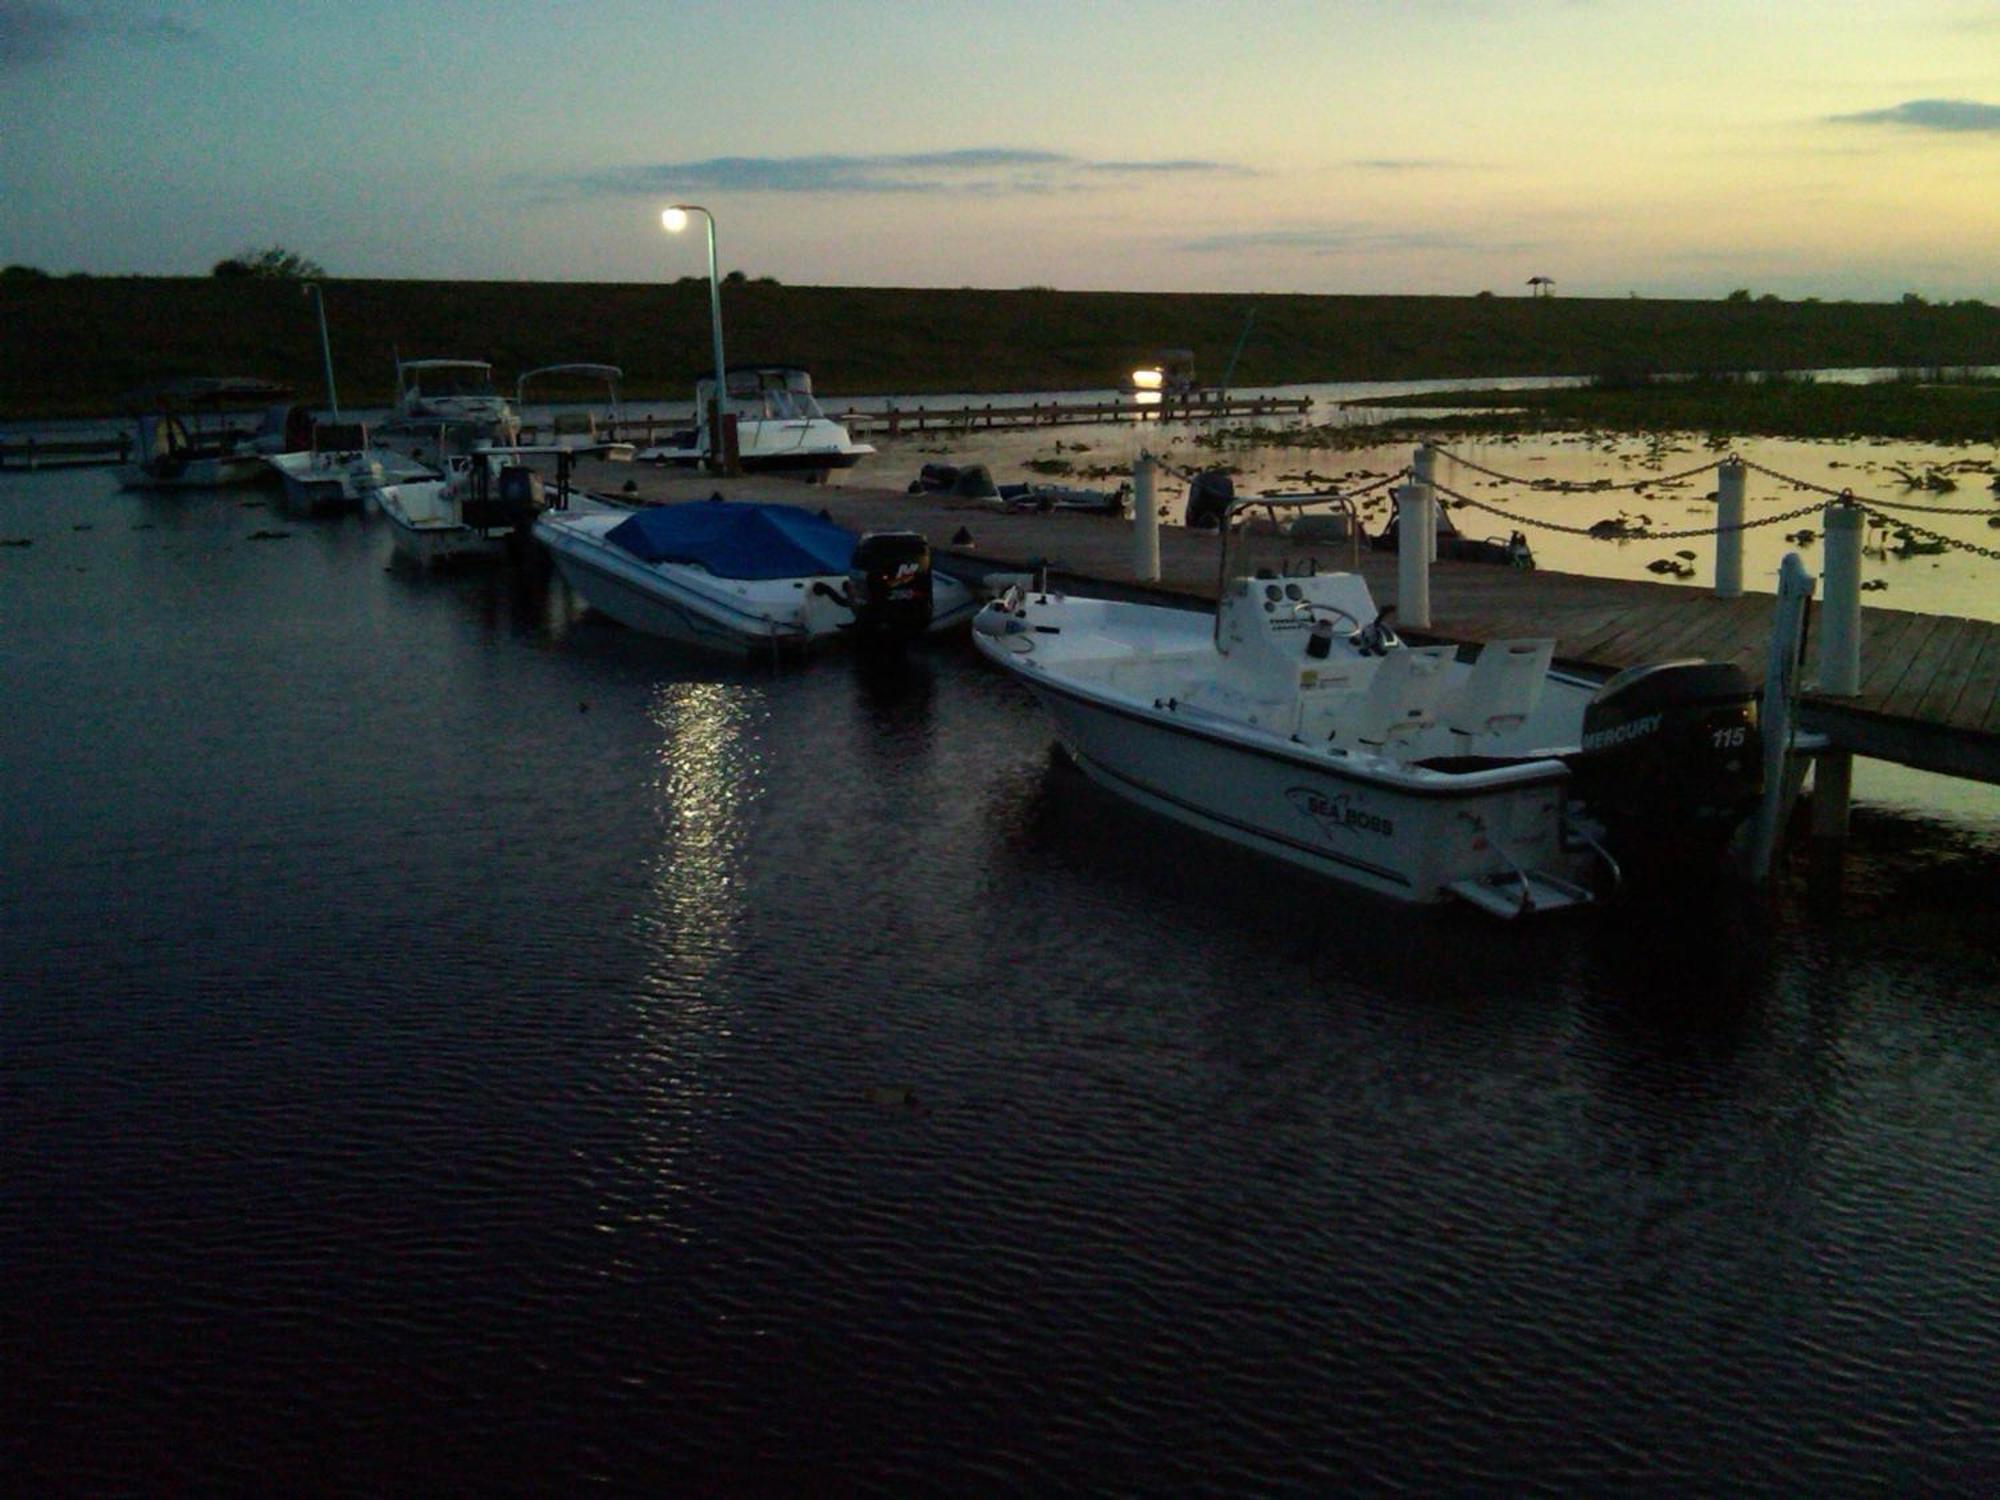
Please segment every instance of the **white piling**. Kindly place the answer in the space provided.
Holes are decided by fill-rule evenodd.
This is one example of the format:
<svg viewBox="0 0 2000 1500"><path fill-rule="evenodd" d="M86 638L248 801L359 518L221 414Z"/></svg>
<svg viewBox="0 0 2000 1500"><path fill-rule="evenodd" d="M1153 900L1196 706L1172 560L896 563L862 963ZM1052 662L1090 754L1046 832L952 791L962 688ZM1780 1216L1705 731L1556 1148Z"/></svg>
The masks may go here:
<svg viewBox="0 0 2000 1500"><path fill-rule="evenodd" d="M1739 599L1743 592L1743 527L1745 505L1746 471L1741 460L1729 459L1718 465L1718 476L1714 597L1722 599Z"/></svg>
<svg viewBox="0 0 2000 1500"><path fill-rule="evenodd" d="M1429 589L1429 559L1420 539L1432 533L1432 492L1427 485L1413 483L1396 488L1394 494L1401 518L1399 529L1397 624L1425 630L1431 625Z"/></svg>
<svg viewBox="0 0 2000 1500"><path fill-rule="evenodd" d="M1400 529L1402 535L1421 535L1425 540L1425 558L1433 562L1437 559L1438 532L1435 483L1435 463L1436 451L1429 443L1416 447L1413 458L1413 481L1423 488L1431 503L1426 512L1428 518L1422 530L1412 534L1407 515Z"/></svg>
<svg viewBox="0 0 2000 1500"><path fill-rule="evenodd" d="M1860 688L1860 594L1861 547L1865 515L1860 508L1837 500L1825 509L1824 578L1819 663L1818 692L1832 696L1855 696Z"/></svg>
<svg viewBox="0 0 2000 1500"><path fill-rule="evenodd" d="M1807 605L1814 590L1814 579L1796 553L1787 553L1781 564L1772 632L1769 640L1759 719L1762 742L1764 796L1753 818L1746 864L1750 879L1760 883L1768 874L1775 853L1784 811L1798 669L1798 656Z"/></svg>
<svg viewBox="0 0 2000 1500"><path fill-rule="evenodd" d="M1145 582L1157 581L1160 576L1160 558L1158 512L1156 497L1156 461L1148 451L1141 450L1134 464L1134 492L1133 571L1135 580Z"/></svg>

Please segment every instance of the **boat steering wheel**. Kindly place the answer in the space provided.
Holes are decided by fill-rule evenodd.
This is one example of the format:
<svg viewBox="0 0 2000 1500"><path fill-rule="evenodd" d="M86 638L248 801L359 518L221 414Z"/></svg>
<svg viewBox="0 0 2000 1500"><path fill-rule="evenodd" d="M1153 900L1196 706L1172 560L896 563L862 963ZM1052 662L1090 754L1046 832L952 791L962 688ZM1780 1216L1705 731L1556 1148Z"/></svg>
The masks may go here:
<svg viewBox="0 0 2000 1500"><path fill-rule="evenodd" d="M1309 620L1330 619L1338 626L1344 624L1346 628L1343 633L1349 637L1357 636L1363 628L1362 622L1348 611L1336 605L1301 599L1295 606L1299 615Z"/></svg>

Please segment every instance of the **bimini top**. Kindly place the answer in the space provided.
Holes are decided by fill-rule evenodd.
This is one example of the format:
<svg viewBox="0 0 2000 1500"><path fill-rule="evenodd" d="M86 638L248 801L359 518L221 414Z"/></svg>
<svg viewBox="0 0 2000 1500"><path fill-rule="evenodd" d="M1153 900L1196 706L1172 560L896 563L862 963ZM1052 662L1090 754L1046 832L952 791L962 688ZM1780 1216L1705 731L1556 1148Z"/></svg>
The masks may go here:
<svg viewBox="0 0 2000 1500"><path fill-rule="evenodd" d="M853 557L856 535L818 514L789 504L710 499L642 509L606 532L606 539L647 563L694 564L721 578L761 580L845 574Z"/></svg>

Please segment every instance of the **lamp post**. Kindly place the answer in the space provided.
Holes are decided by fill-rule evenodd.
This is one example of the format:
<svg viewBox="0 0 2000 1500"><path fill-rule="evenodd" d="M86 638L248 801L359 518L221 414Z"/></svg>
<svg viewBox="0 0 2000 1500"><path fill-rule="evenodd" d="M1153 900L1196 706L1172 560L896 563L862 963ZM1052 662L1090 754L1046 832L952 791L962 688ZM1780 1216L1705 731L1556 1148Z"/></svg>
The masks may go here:
<svg viewBox="0 0 2000 1500"><path fill-rule="evenodd" d="M662 212L662 226L670 233L679 233L686 227L689 213L700 213L705 222L716 390L710 441L712 464L718 471L726 465L723 431L727 404L727 394L714 217L705 207L690 205L672 205Z"/></svg>
<svg viewBox="0 0 2000 1500"><path fill-rule="evenodd" d="M305 290L314 298L317 308L326 384L333 421L337 425L341 421L337 398L322 291L317 281L306 281Z"/></svg>

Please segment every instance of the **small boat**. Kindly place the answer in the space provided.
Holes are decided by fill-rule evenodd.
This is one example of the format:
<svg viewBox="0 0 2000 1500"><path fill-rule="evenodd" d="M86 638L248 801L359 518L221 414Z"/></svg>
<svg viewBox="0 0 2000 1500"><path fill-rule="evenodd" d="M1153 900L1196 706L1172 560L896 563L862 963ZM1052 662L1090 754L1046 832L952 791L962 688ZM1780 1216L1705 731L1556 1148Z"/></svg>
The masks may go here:
<svg viewBox="0 0 2000 1500"><path fill-rule="evenodd" d="M124 403L137 421L135 461L121 468L118 478L124 487L141 489L206 488L254 483L267 474L264 453L255 445L262 415L273 400L290 395L288 386L248 377L199 377L168 382L126 395Z"/></svg>
<svg viewBox="0 0 2000 1500"><path fill-rule="evenodd" d="M591 410L551 412L551 441L554 446L615 461L632 461L637 447L617 436L624 419L618 390L624 374L619 366L591 363L567 363L530 369L518 378L514 409L517 416L526 411L528 387L536 379L574 385L579 381L602 382L608 389L603 413Z"/></svg>
<svg viewBox="0 0 2000 1500"><path fill-rule="evenodd" d="M310 515L362 508L385 485L437 477L436 472L392 450L373 446L366 424L314 423L300 449L266 455L266 464L281 477L287 508Z"/></svg>
<svg viewBox="0 0 2000 1500"><path fill-rule="evenodd" d="M618 512L548 510L534 524L534 535L548 549L560 574L587 604L630 628L686 644L742 655L808 648L849 636L899 640L966 624L978 602L962 582L933 570L928 543L914 531L882 531L858 535L819 514L794 505L716 498Z"/></svg>
<svg viewBox="0 0 2000 1500"><path fill-rule="evenodd" d="M809 373L791 365L746 365L727 368L727 417L734 425L737 462L745 472L788 472L823 478L831 470L848 468L876 451L873 445L855 442L844 425L826 416L814 396ZM690 465L701 463L711 452L710 423L715 404L715 379L707 375L696 382L696 426L676 433L669 442L639 451L641 462Z"/></svg>
<svg viewBox="0 0 2000 1500"><path fill-rule="evenodd" d="M542 475L520 460L530 450L498 449L450 456L441 475L384 485L375 491L378 509L392 528L398 553L424 569L470 560L496 560L506 555L546 506Z"/></svg>
<svg viewBox="0 0 2000 1500"><path fill-rule="evenodd" d="M1443 507L1434 510L1437 525L1436 556L1439 560L1493 563L1530 570L1535 566L1532 549L1524 533L1516 529L1506 538L1472 538L1460 531ZM1400 504L1394 504L1390 517L1381 530L1368 538L1370 548L1395 554L1400 548Z"/></svg>
<svg viewBox="0 0 2000 1500"><path fill-rule="evenodd" d="M1226 522L1219 599L1213 612L1076 597L1016 585L975 615L972 638L982 654L1024 684L1050 714L1061 742L1087 776L1146 808L1288 862L1408 903L1462 900L1503 917L1586 904L1619 880L1621 864L1663 869L1684 858L1718 856L1756 806L1764 780L1752 684L1734 664L1678 661L1630 669L1603 681L1555 667L1553 639L1494 640L1467 660L1452 646L1418 646L1397 638L1358 572L1283 574L1233 569ZM1235 511L1274 503L1261 497L1233 502Z"/></svg>
<svg viewBox="0 0 2000 1500"><path fill-rule="evenodd" d="M1045 483L996 484L985 464L956 465L924 463L917 479L908 486L908 493L940 494L971 501L999 511L1048 513L1062 511L1118 516L1126 513L1133 488L1127 483L1108 491Z"/></svg>
<svg viewBox="0 0 2000 1500"><path fill-rule="evenodd" d="M432 358L396 362L397 399L390 417L376 427L378 437L419 460L437 460L440 455L469 452L481 445L499 446L514 445L519 433L519 418L493 385L491 363L480 360Z"/></svg>

